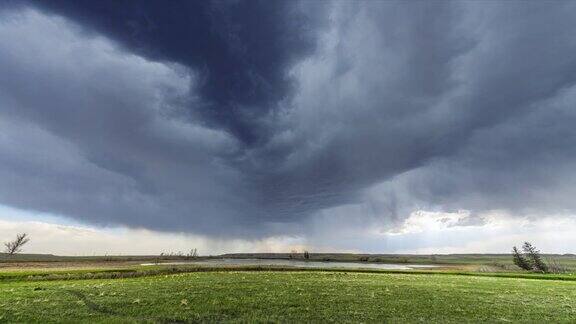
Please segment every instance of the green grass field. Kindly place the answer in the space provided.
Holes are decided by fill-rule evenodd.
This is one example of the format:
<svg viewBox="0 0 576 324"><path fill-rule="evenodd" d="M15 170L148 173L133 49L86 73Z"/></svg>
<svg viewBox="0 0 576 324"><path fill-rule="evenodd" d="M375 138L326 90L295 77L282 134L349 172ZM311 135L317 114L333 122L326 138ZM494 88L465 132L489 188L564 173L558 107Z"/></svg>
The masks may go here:
<svg viewBox="0 0 576 324"><path fill-rule="evenodd" d="M61 280L55 277L50 280L39 280L35 277L4 274L4 280L0 280L0 322L194 322L201 321L278 322L309 321L360 322L405 321L444 322L481 321L500 322L572 322L576 317L576 281L569 276L559 278L542 276L543 280L536 276L524 278L438 273L382 273L331 271L249 271L212 271L183 273L157 272L153 275L130 278L108 279Z"/></svg>

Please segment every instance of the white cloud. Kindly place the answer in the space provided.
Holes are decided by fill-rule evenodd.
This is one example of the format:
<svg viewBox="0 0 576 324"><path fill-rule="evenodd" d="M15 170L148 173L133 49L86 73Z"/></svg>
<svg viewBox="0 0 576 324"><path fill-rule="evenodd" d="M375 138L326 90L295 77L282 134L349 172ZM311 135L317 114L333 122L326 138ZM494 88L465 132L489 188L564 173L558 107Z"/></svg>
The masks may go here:
<svg viewBox="0 0 576 324"><path fill-rule="evenodd" d="M400 235L414 233L418 233L434 231L441 231L460 224L470 217L470 213L466 211L463 211L455 213L447 213L418 210L414 212L405 220L401 226L386 231L386 234L391 235Z"/></svg>
<svg viewBox="0 0 576 324"><path fill-rule="evenodd" d="M21 232L29 233L32 239L24 251L28 253L44 253L60 255L102 255L106 254L131 255L153 255L165 252L186 252L196 247L202 255L240 252L285 252L295 249L301 251L306 249L315 252L417 253L425 254L454 253L508 253L513 246L529 240L545 253L574 253L576 244L576 219L569 217L557 217L528 219L511 217L501 212L494 212L481 215L482 223L469 223L469 212L447 213L424 211L415 212L401 224L394 228L374 226L353 226L347 229L325 228L316 238L311 232L307 237L289 236L269 237L257 240L235 239L219 239L183 233L164 233L141 229L88 227L53 215L41 214L0 206L0 241L5 241ZM325 231L331 231L333 235L325 235ZM348 213L354 209L347 208Z"/></svg>
<svg viewBox="0 0 576 324"><path fill-rule="evenodd" d="M525 241L530 241L545 253L574 253L576 242L576 219L570 216L556 215L549 217L517 218L500 211L495 211L473 216L467 211L452 213L418 211L411 214L403 223L392 229L386 229L377 234L375 230L373 240L380 239L387 250L396 253L421 253L425 254L438 253L509 253L512 247L521 245Z"/></svg>
<svg viewBox="0 0 576 324"><path fill-rule="evenodd" d="M196 247L201 255L248 252L285 252L293 249L302 250L306 248L301 237L270 237L258 240L244 240L240 239L220 240L202 236L183 233L163 233L143 229L115 228L99 228L82 225L57 216L24 211L0 205L0 243L7 241L12 238L18 233L28 233L32 239L26 246L23 253L37 253L63 255L155 255L165 252L181 252L185 253Z"/></svg>

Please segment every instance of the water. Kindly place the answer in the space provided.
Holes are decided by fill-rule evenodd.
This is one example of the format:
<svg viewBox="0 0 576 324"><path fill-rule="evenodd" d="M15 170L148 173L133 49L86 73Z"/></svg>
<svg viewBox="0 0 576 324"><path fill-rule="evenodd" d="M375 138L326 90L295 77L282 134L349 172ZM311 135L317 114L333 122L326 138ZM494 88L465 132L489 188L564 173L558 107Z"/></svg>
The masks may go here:
<svg viewBox="0 0 576 324"><path fill-rule="evenodd" d="M225 259L216 259L197 261L171 262L165 263L158 263L162 265L192 265L215 266L278 266L287 267L310 268L350 269L372 269L395 270L410 270L420 268L429 268L436 267L436 265L408 264L383 264L371 263L349 262L334 262L312 261L289 260L275 259ZM158 265L154 263L144 263L143 266Z"/></svg>

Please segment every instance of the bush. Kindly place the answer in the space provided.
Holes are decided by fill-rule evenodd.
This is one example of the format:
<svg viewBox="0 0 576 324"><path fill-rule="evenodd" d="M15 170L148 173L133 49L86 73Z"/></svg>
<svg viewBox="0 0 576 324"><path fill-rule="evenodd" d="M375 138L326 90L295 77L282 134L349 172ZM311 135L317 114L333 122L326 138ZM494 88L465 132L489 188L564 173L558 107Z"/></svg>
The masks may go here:
<svg viewBox="0 0 576 324"><path fill-rule="evenodd" d="M517 247L513 247L512 253L513 253L513 263L522 269L530 271L538 271L544 273L549 273L550 271L549 266L541 259L540 251L535 248L532 244L528 242L524 242L522 247L523 253L520 253Z"/></svg>
<svg viewBox="0 0 576 324"><path fill-rule="evenodd" d="M548 267L545 262L541 258L539 250L536 249L531 243L527 242L525 242L523 246L523 250L525 254L529 259L533 269L544 273L548 273Z"/></svg>
<svg viewBox="0 0 576 324"><path fill-rule="evenodd" d="M548 259L547 266L548 264L548 272L551 273L559 274L560 273L564 273L568 272L568 268L562 265L561 265L557 259Z"/></svg>
<svg viewBox="0 0 576 324"><path fill-rule="evenodd" d="M522 255L516 246L514 246L512 251L513 255L513 261L515 265L522 269L527 270L532 270L532 266L528 260Z"/></svg>

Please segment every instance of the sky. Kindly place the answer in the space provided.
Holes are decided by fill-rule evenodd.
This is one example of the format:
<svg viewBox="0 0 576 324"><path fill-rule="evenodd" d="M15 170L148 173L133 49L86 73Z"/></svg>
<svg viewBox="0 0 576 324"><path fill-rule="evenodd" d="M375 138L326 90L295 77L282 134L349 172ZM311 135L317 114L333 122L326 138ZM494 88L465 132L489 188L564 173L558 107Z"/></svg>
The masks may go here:
<svg viewBox="0 0 576 324"><path fill-rule="evenodd" d="M283 252L293 250L386 253L504 253L528 240L547 253L576 253L576 171L576 38L575 1L318 1L300 0L254 1L161 1L7 0L0 2L0 242L25 231L32 236L25 252L76 255L113 254L151 254L198 249L201 255L234 252Z"/></svg>

